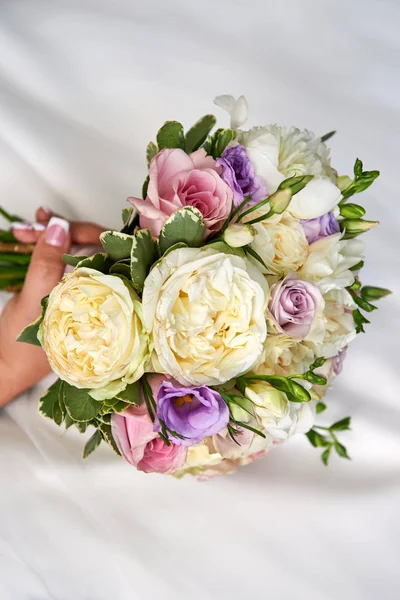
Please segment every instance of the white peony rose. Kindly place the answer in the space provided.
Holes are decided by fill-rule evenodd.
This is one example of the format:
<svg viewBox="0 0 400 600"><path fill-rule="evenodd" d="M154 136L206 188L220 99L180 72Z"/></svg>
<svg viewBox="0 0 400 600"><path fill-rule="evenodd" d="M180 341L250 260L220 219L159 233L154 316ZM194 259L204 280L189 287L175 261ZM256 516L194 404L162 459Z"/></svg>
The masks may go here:
<svg viewBox="0 0 400 600"><path fill-rule="evenodd" d="M290 437L296 433L304 433L312 427L314 420L313 412L308 403L294 403L289 401L284 393L277 390L267 383L261 381L247 386L245 392L246 397L250 399L253 404L256 415L261 425L263 432L268 434L275 441L283 441Z"/></svg>
<svg viewBox="0 0 400 600"><path fill-rule="evenodd" d="M255 127L246 132L240 133L239 142L244 145L256 172L266 183L269 193L273 193L284 179L294 176L305 175L314 175L314 179L300 192L293 197L288 209L294 216L300 219L309 219L318 217L332 210L340 200L341 192L335 184L335 171L330 167L329 148L310 132L292 127L282 127L275 125L268 125L263 127Z"/></svg>
<svg viewBox="0 0 400 600"><path fill-rule="evenodd" d="M280 215L275 215L268 219L260 222L253 225L256 231L256 236L251 246L259 255L263 260L268 268L271 272L280 275L285 275L291 271L298 271L303 266L307 259L309 251L309 246L302 225L287 212ZM249 217L254 218L258 211L251 213Z"/></svg>
<svg viewBox="0 0 400 600"><path fill-rule="evenodd" d="M351 285L354 281L354 275L350 268L354 266L362 260L364 244L361 240L354 239L346 240L341 240L341 234L339 233L321 239L311 244L309 248L309 254L307 259L298 274L303 279L309 280L319 287L323 294L335 289L342 289Z"/></svg>
<svg viewBox="0 0 400 600"><path fill-rule="evenodd" d="M265 375L277 375L286 376L305 372L316 357L313 345L290 337L284 334L273 334L269 333L264 344L264 349L261 358L254 371L256 374Z"/></svg>
<svg viewBox="0 0 400 600"><path fill-rule="evenodd" d="M142 322L142 308L139 298L131 287L120 276L106 275L90 268L79 268L66 275L50 294L47 309L39 333L42 345L47 355L51 367L61 379L78 388L91 388L90 394L96 399L100 400L113 397L127 385L139 379L144 371L144 364L148 351L148 345Z"/></svg>
<svg viewBox="0 0 400 600"><path fill-rule="evenodd" d="M319 355L327 358L334 357L356 337L356 333L354 319L352 313L356 306L351 297L345 290L333 290L324 295L325 305L324 315L326 320L326 329L324 339L318 347Z"/></svg>
<svg viewBox="0 0 400 600"><path fill-rule="evenodd" d="M206 247L201 249L195 248L183 248L172 251L153 267L145 282L142 299L144 322L148 331L152 332L156 357L161 370L172 376L183 385L214 385L225 382L249 370L260 357L267 332L265 318L268 284L258 269L243 257L222 253Z"/></svg>

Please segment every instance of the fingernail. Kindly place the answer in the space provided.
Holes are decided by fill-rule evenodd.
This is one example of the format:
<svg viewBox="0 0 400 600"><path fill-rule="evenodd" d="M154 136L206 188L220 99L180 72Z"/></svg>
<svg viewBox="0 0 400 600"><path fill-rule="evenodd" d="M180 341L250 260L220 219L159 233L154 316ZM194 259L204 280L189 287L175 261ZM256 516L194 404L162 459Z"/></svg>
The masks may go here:
<svg viewBox="0 0 400 600"><path fill-rule="evenodd" d="M12 229L28 231L33 229L33 225L32 224L28 222L24 222L20 221L21 222L16 221L18 222L13 222L11 223L11 227Z"/></svg>
<svg viewBox="0 0 400 600"><path fill-rule="evenodd" d="M46 228L46 226L41 223L36 223L36 222L32 224L32 229L37 232L41 232L45 230Z"/></svg>
<svg viewBox="0 0 400 600"><path fill-rule="evenodd" d="M42 211L48 215L49 216L53 214L53 212L50 207L45 206L41 206L40 209Z"/></svg>
<svg viewBox="0 0 400 600"><path fill-rule="evenodd" d="M69 231L69 224L66 220L56 217L52 217L49 222L47 226L45 237L46 243L52 246L56 247L60 247L64 245Z"/></svg>

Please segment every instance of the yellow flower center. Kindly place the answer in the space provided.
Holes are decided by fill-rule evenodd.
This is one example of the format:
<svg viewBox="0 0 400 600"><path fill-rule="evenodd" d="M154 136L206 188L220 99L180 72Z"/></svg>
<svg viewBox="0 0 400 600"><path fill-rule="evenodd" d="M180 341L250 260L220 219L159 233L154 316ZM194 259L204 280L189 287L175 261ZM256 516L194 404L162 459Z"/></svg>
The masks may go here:
<svg viewBox="0 0 400 600"><path fill-rule="evenodd" d="M187 395L180 397L175 400L175 403L176 407L180 408L183 404L187 403L191 403L193 400L193 396L189 394L185 394Z"/></svg>

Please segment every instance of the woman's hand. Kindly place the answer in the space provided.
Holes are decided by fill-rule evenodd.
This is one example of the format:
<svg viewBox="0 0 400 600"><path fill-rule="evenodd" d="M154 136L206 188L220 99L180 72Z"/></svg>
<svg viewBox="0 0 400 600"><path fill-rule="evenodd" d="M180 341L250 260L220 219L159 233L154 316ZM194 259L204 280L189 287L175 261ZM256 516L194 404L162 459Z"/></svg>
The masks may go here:
<svg viewBox="0 0 400 600"><path fill-rule="evenodd" d="M36 214L38 223L33 226L25 224L17 226L13 229L14 236L23 243L36 243L35 247L22 291L10 300L0 316L0 406L4 405L16 396L36 383L51 371L44 351L39 347L16 341L17 337L22 330L39 316L41 309L41 299L49 293L62 277L65 267L62 258L63 253L69 253L72 243L86 246L99 244L99 235L104 229L91 223L70 223L58 217L53 217L47 210L39 209Z"/></svg>

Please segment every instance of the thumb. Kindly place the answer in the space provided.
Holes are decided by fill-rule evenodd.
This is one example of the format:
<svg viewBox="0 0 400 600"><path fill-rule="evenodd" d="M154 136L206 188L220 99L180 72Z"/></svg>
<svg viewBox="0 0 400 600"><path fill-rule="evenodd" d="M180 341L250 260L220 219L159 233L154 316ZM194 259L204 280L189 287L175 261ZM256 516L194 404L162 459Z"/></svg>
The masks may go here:
<svg viewBox="0 0 400 600"><path fill-rule="evenodd" d="M40 303L42 298L49 294L62 277L65 267L62 258L63 253L68 253L71 244L69 223L65 220L57 217L52 217L49 222L46 229L38 240L32 255L31 262L25 280L24 286L19 297L19 302L21 307L26 315L27 323L35 319L40 313Z"/></svg>

